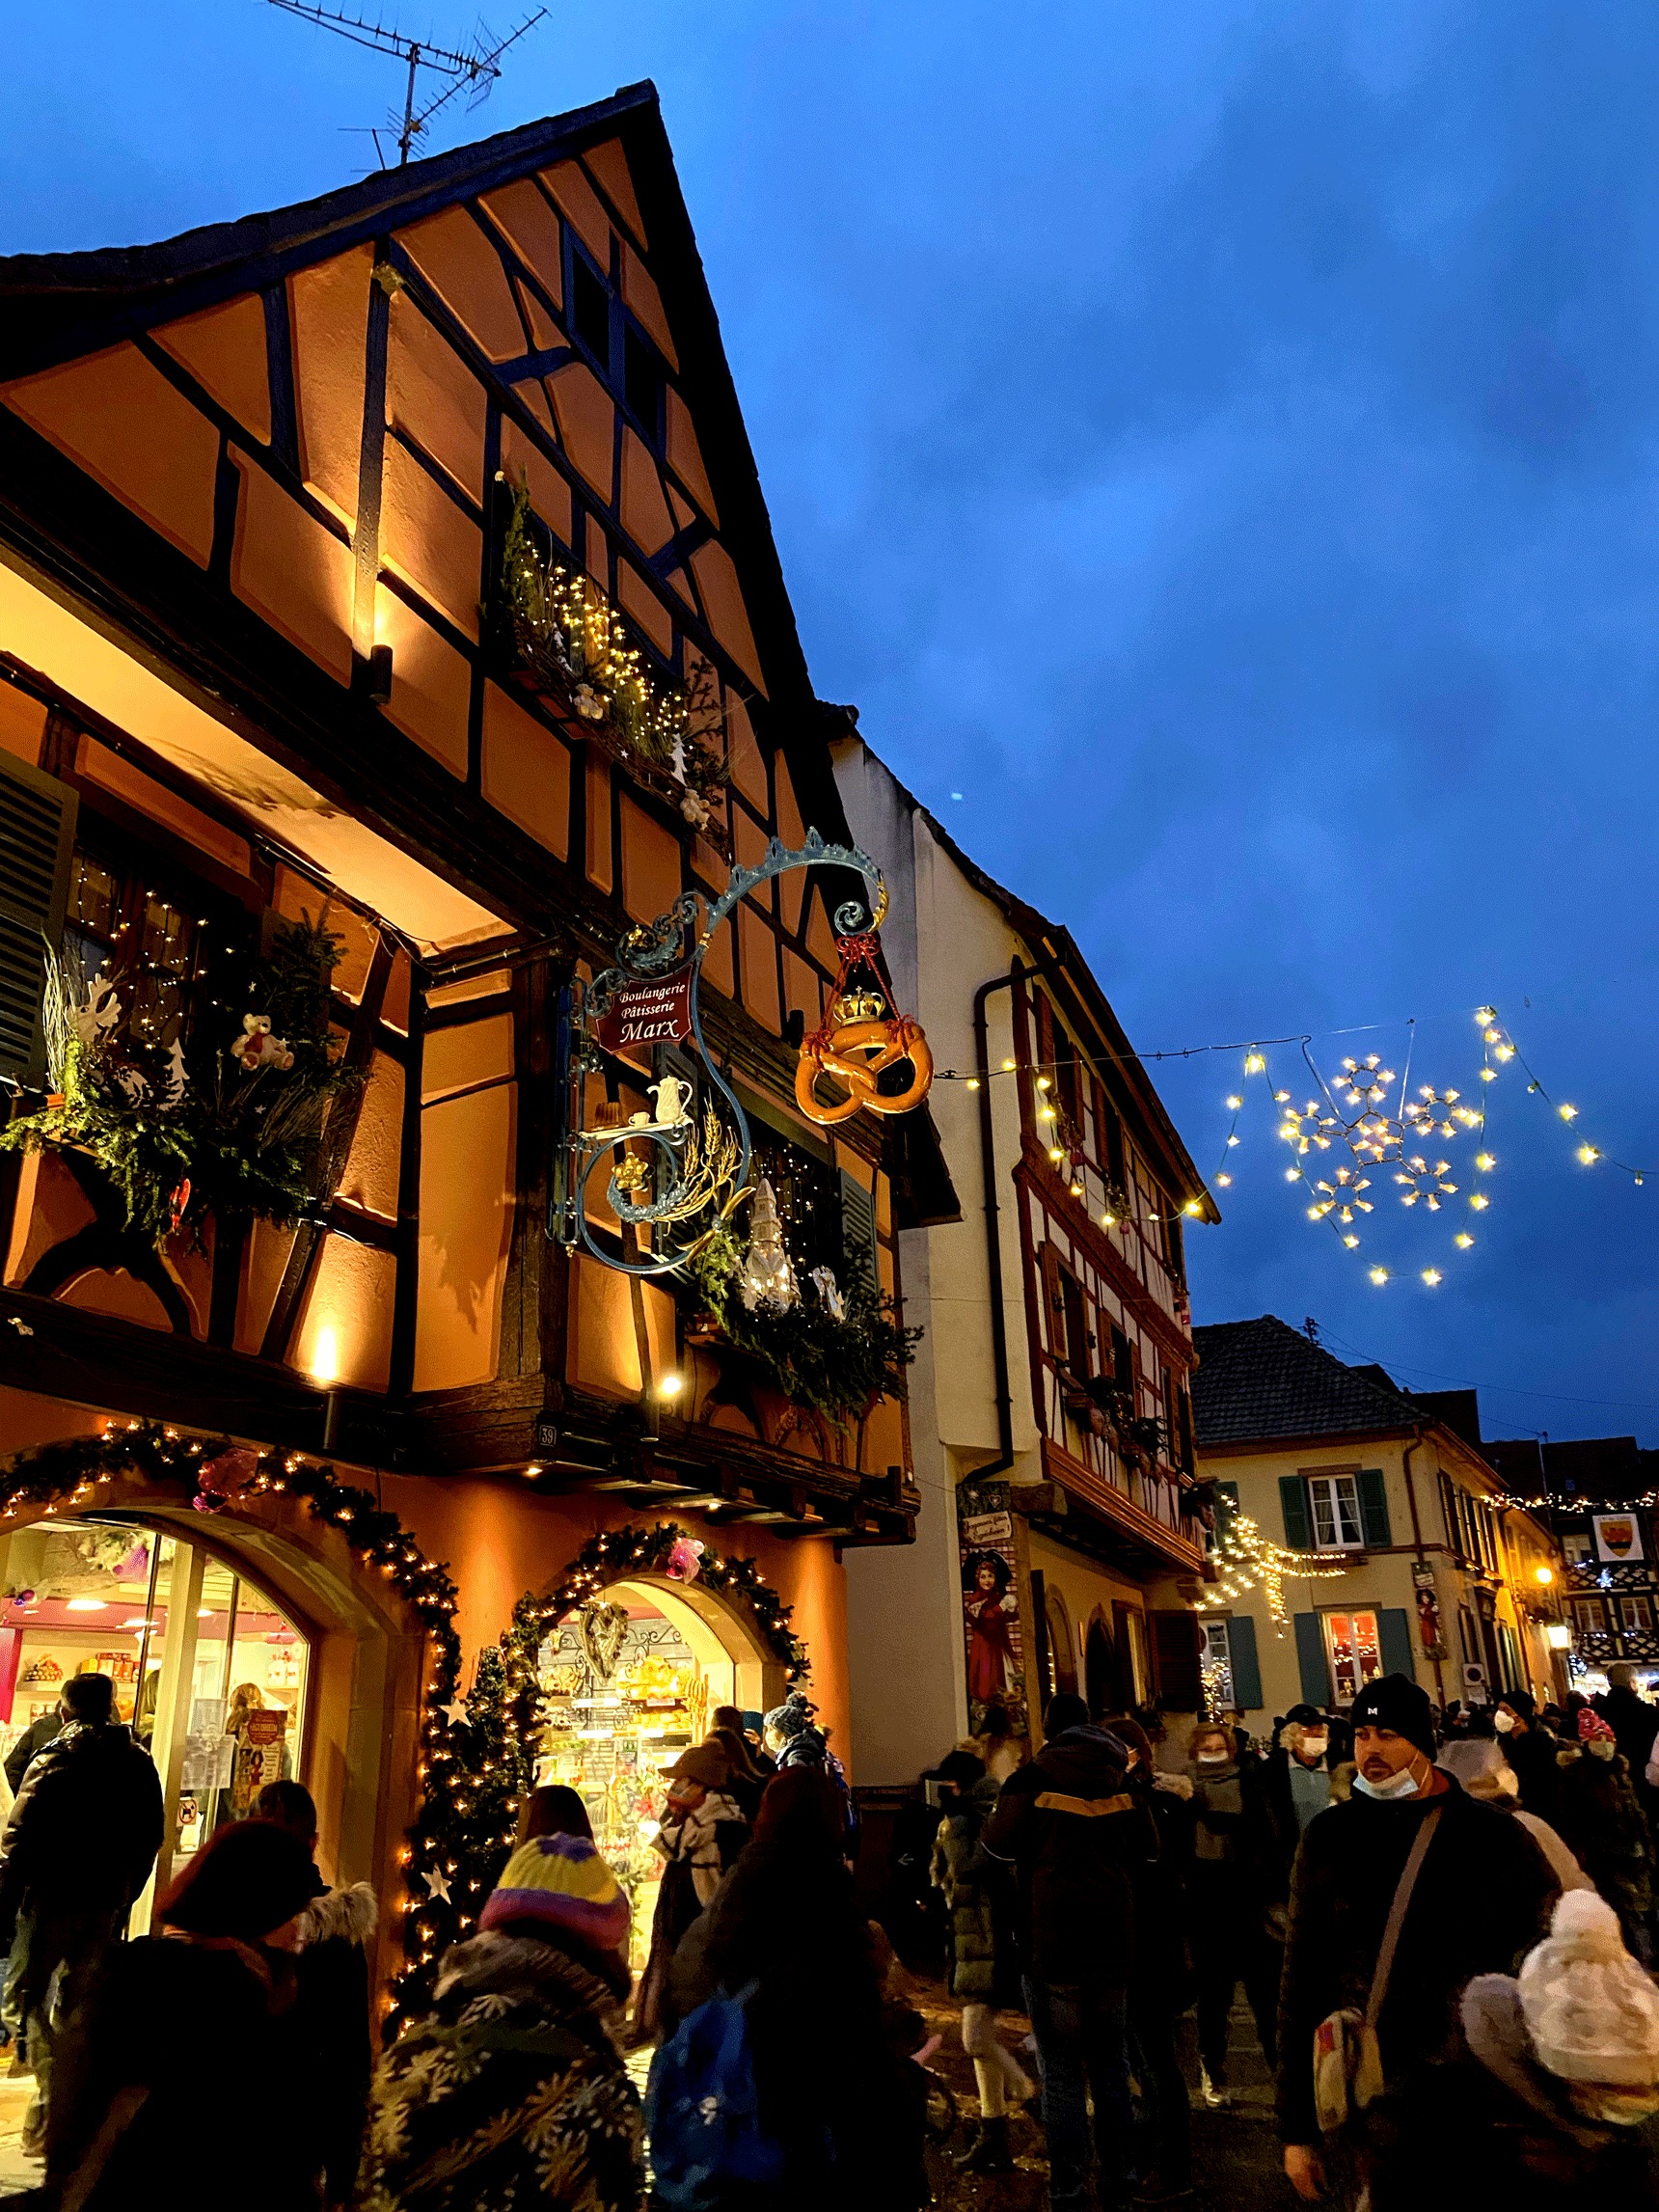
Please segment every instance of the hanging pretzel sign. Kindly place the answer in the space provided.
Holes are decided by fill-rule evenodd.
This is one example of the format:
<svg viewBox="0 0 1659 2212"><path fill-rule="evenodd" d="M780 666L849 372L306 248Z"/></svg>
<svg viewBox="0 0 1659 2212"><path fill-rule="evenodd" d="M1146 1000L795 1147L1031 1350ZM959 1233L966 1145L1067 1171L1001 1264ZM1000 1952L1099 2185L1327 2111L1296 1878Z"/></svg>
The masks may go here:
<svg viewBox="0 0 1659 2212"><path fill-rule="evenodd" d="M797 1103L808 1117L826 1127L843 1122L863 1107L887 1116L909 1112L920 1105L931 1087L934 1060L920 1025L895 1013L879 979L880 938L873 932L838 937L839 972L827 1022L803 1039L795 1083ZM828 1106L816 1097L816 1083L823 1073L845 1084L849 1096ZM878 1080L884 1071L909 1063L911 1080L900 1091L882 1091Z"/></svg>

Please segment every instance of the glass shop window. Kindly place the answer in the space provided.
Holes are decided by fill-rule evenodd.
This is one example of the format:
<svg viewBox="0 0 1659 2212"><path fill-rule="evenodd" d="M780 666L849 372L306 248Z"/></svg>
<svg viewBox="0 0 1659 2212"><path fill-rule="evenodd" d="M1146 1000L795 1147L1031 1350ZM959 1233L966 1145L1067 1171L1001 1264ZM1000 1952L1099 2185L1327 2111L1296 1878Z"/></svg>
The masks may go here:
<svg viewBox="0 0 1659 2212"><path fill-rule="evenodd" d="M1211 1707L1216 1710L1233 1707L1235 1704L1229 1624L1225 1618L1206 1618L1201 1621L1204 1642L1201 1657L1202 1676Z"/></svg>
<svg viewBox="0 0 1659 2212"><path fill-rule="evenodd" d="M36 1749L53 1733L64 1681L95 1671L113 1680L117 1715L151 1754L163 1777L177 1776L165 1806L164 1848L173 1870L224 1823L244 1817L265 1783L299 1775L310 1652L307 1636L272 1598L204 1549L132 1522L53 1518L0 1540L0 1763L13 1757L34 1730ZM24 1768L6 1778L12 1795Z"/></svg>
<svg viewBox="0 0 1659 2212"><path fill-rule="evenodd" d="M1366 1684L1379 1678L1383 1671L1375 1611L1327 1612L1323 1618L1334 1702L1346 1707Z"/></svg>

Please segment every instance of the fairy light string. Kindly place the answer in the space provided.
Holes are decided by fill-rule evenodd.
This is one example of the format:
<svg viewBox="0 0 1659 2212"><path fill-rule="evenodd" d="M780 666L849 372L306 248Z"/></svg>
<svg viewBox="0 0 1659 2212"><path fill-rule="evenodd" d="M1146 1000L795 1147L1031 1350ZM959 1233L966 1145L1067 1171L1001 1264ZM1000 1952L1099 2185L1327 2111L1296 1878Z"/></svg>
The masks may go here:
<svg viewBox="0 0 1659 2212"><path fill-rule="evenodd" d="M1252 1516L1235 1512L1219 1516L1210 1556L1216 1572L1216 1584L1192 1603L1195 1611L1212 1610L1217 1602L1233 1603L1256 1586L1262 1588L1276 1636L1282 1639L1290 1621L1283 1588L1286 1579L1326 1580L1346 1574L1350 1562L1327 1553L1306 1553L1288 1549L1265 1536Z"/></svg>

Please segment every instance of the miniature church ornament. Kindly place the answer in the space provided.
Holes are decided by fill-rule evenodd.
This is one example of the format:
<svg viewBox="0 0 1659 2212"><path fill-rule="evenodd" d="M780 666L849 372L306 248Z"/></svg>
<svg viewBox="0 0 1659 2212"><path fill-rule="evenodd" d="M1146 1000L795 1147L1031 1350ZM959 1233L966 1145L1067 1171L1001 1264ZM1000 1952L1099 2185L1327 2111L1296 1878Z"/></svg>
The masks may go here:
<svg viewBox="0 0 1659 2212"><path fill-rule="evenodd" d="M769 1178L760 1178L751 1212L751 1234L748 1248L738 1273L738 1295L747 1311L753 1311L762 1306L780 1313L800 1303L800 1295L792 1266L784 1243L775 1199Z"/></svg>

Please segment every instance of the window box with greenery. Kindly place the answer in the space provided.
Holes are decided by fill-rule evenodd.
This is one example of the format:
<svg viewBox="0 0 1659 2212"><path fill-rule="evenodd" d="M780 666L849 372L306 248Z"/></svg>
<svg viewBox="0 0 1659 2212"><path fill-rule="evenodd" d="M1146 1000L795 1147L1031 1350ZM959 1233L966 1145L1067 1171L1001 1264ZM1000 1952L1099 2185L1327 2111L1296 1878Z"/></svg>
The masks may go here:
<svg viewBox="0 0 1659 2212"><path fill-rule="evenodd" d="M714 1231L677 1280L687 1343L715 1352L722 1367L721 1396L741 1397L749 1383L760 1383L845 1433L883 1398L903 1396L905 1372L922 1331L904 1328L893 1300L879 1290L874 1243L875 1223L868 1194L855 1179L821 1162L795 1143L757 1132L751 1172L753 1194L736 1217Z"/></svg>
<svg viewBox="0 0 1659 2212"><path fill-rule="evenodd" d="M331 976L340 955L340 942L310 918L275 925L267 956L243 964L254 970L241 1002L207 997L201 986L211 979L199 926L149 891L146 922L127 946L131 925L113 921L99 932L98 889L107 873L77 855L78 873L63 952L47 960L43 1009L48 1090L42 1104L0 1128L0 1148L63 1156L117 1237L158 1248L182 1233L200 1249L207 1220L258 1218L291 1227L319 1205L322 1145L332 1103L362 1080L340 1065L331 1033Z"/></svg>

